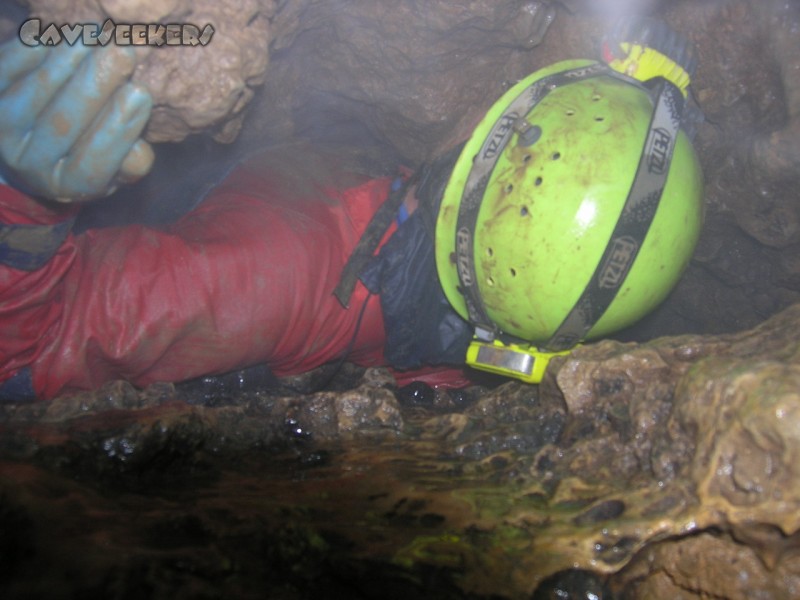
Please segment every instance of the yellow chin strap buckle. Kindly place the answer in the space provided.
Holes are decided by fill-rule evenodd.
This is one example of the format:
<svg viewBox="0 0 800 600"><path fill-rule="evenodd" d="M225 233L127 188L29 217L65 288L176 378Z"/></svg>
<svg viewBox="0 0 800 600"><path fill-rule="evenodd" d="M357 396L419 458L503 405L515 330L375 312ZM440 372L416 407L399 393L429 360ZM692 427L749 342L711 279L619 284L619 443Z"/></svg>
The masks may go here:
<svg viewBox="0 0 800 600"><path fill-rule="evenodd" d="M524 344L505 344L497 339L491 342L485 342L475 338L470 344L467 351L466 362L471 367L496 374L518 379L524 382L539 384L552 357L570 354L571 350L552 352L541 351L532 346Z"/></svg>

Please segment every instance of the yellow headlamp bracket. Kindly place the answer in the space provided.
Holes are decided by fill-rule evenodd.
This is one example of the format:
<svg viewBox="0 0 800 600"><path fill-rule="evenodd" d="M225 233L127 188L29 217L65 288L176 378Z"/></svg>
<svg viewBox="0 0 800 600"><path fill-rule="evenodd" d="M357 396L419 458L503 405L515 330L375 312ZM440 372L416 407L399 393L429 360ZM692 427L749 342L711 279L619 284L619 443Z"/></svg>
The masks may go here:
<svg viewBox="0 0 800 600"><path fill-rule="evenodd" d="M641 81L646 81L658 76L666 78L679 88L685 98L690 81L690 76L686 69L668 56L652 48L634 43L623 42L618 44L622 56L610 58L607 61L610 67L623 74Z"/></svg>
<svg viewBox="0 0 800 600"><path fill-rule="evenodd" d="M466 362L471 367L488 372L518 379L527 383L540 383L551 359L555 356L568 355L572 350L550 352L542 351L530 345L510 343L506 344L498 340L487 342L475 338L470 344L467 351Z"/></svg>

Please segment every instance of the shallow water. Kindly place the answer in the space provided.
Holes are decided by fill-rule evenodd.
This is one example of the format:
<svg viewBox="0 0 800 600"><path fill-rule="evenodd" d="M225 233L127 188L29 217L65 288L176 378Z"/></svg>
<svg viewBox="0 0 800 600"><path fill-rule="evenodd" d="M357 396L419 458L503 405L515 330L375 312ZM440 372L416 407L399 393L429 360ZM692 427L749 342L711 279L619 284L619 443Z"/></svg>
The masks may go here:
<svg viewBox="0 0 800 600"><path fill-rule="evenodd" d="M586 502L549 509L543 493L516 465L560 433L564 417L557 411L539 412L541 432L537 442L519 437L537 409L534 397L529 415L517 411L519 431L515 432L500 410L492 416L494 433L483 427L479 410L467 419L432 408L403 407L401 429L365 427L345 439L315 439L313 428L284 418L280 435L273 435L266 417L252 407L239 414L227 406L211 408L174 401L145 400L127 390L114 400L72 403L77 412L34 409L6 418L0 477L0 528L3 532L1 581L5 597L149 597L400 598L529 597L541 578L554 572L558 564L537 566L542 554L533 550L530 532L535 523L513 521L521 511L539 521L538 530L557 515L579 514ZM542 419L550 415L550 434Z"/></svg>

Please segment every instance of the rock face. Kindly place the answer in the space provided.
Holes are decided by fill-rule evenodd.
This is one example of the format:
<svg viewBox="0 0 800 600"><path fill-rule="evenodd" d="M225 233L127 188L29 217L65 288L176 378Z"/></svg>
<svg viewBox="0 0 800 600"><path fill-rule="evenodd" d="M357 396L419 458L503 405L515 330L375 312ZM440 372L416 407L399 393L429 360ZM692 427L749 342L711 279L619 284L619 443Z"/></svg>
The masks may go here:
<svg viewBox="0 0 800 600"><path fill-rule="evenodd" d="M637 590L633 597L700 597L704 594L728 598L791 597L796 591L798 566L792 556L800 528L796 510L800 488L800 473L796 468L800 436L798 427L800 346L794 337L780 332L800 318L800 308L794 307L748 333L713 338L682 337L662 339L639 347L607 342L575 352L560 368L541 392L564 397L571 417L567 427L580 432L572 448L560 454L553 472L563 465L562 480L574 473L586 487L603 491L600 507L616 498L624 507L594 546L592 565L615 570L635 554L634 562L611 580L621 589ZM619 481L627 481L624 494L609 493ZM642 536L650 541L670 539L642 550ZM664 580L672 581L669 587L661 587ZM737 576L722 576L726 569Z"/></svg>
<svg viewBox="0 0 800 600"><path fill-rule="evenodd" d="M241 128L244 110L253 97L255 87L263 83L267 69L270 34L269 19L273 10L271 1L255 0L225 0L227 1L183 2L183 9L170 14L186 14L185 20L201 27L208 23L215 27L214 41L200 51L193 47L179 47L173 52L163 52L164 56L148 56L134 74L134 81L145 85L154 96L155 109L147 130L147 138L151 141L179 141L191 133L210 132L217 141L233 142ZM129 3L115 3L125 6L126 14L135 12ZM106 8L113 15L112 8Z"/></svg>
<svg viewBox="0 0 800 600"><path fill-rule="evenodd" d="M706 226L692 266L668 310L691 331L729 331L753 326L768 315L798 300L797 270L800 247L796 232L799 215L796 194L800 137L795 135L800 98L797 89L800 84L800 48L796 31L800 18L797 3L770 2L761 4L736 2L680 3L668 15L675 28L688 33L699 50L695 94L706 120L697 133L696 144L706 178Z"/></svg>
<svg viewBox="0 0 800 600"><path fill-rule="evenodd" d="M268 130L272 136L302 136L329 142L370 142L416 164L468 133L483 109L504 91L502 87L531 71L531 49L538 45L555 16L555 7L543 2L529 1L520 2L450 1L436 3L392 2L387 0L325 3L302 0L287 3L278 13L273 25L277 34L271 50L276 57L254 119L254 131Z"/></svg>

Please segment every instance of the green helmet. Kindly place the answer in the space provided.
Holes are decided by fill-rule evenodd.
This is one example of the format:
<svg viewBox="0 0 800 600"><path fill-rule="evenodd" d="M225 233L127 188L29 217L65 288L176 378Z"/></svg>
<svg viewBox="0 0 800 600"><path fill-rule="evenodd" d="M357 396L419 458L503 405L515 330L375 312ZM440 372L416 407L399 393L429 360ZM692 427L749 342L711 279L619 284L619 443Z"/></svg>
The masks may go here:
<svg viewBox="0 0 800 600"><path fill-rule="evenodd" d="M488 339L504 334L549 350L563 350L582 340L603 336L631 325L663 301L678 280L696 245L702 221L702 174L690 140L676 126L669 142L656 121L655 107L663 100L643 84L591 60L570 60L537 71L509 90L488 112L462 150L445 191L436 225L436 264L443 290L456 311L480 330L491 330ZM659 196L647 188L649 174L655 173Z"/></svg>

